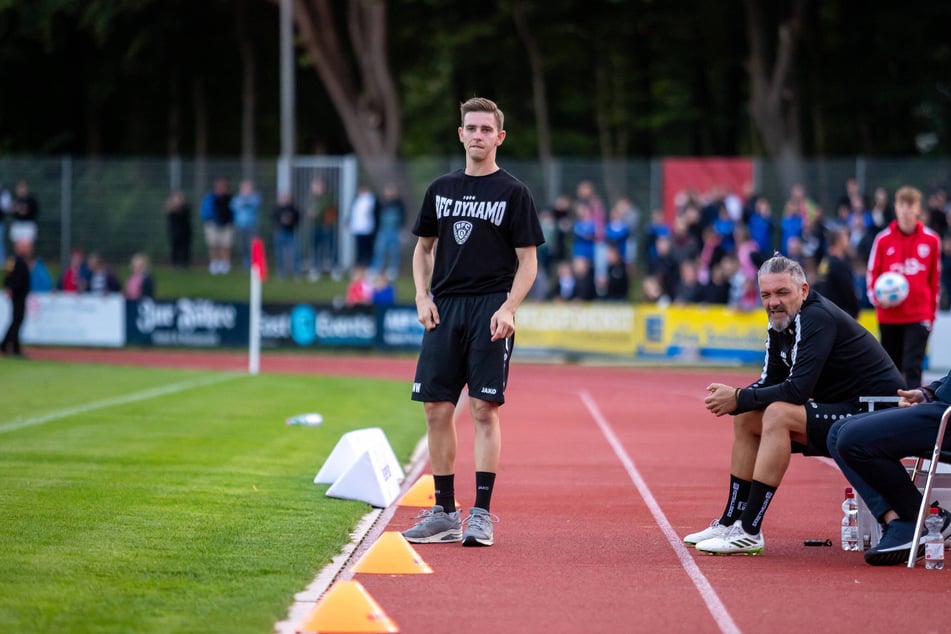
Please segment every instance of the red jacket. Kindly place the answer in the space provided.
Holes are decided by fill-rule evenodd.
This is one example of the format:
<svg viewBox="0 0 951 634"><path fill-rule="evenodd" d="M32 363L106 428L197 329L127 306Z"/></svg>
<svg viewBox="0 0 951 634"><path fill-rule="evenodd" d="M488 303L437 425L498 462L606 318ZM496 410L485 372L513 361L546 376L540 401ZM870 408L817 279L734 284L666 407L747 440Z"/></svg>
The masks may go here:
<svg viewBox="0 0 951 634"><path fill-rule="evenodd" d="M937 312L940 284L941 240L937 233L918 222L912 234L901 233L897 221L893 221L875 237L869 258L866 279L868 297L876 309L878 322L882 324L902 324L934 321ZM897 306L888 309L878 306L874 296L874 283L881 274L889 271L903 274L909 282L909 294L906 300Z"/></svg>

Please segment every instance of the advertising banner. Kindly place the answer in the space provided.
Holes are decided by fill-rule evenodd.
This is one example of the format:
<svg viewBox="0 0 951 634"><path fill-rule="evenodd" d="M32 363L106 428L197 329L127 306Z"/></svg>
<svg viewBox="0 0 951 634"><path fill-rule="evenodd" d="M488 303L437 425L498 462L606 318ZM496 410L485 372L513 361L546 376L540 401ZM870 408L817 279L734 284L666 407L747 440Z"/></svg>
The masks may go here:
<svg viewBox="0 0 951 634"><path fill-rule="evenodd" d="M382 349L419 349L425 329L419 321L416 306L388 306L380 309L378 313L380 338L378 344Z"/></svg>
<svg viewBox="0 0 951 634"><path fill-rule="evenodd" d="M284 309L269 305L264 306L265 319L283 322L285 313L288 326L288 339L276 339L269 333L262 333L262 344L268 340L275 345L288 345L300 347L350 347L368 348L375 345L377 338L377 323L374 307L370 306L348 307L337 308L327 305L298 304Z"/></svg>
<svg viewBox="0 0 951 634"><path fill-rule="evenodd" d="M630 356L634 354L636 347L634 321L634 307L626 304L523 304L516 316L516 352L567 352Z"/></svg>
<svg viewBox="0 0 951 634"><path fill-rule="evenodd" d="M684 193L692 190L702 195L714 187L724 187L730 192L740 196L744 196L744 189L753 183L753 160L746 158L710 158L670 158L662 160L663 196L663 205L666 221L671 224L677 211L675 200Z"/></svg>
<svg viewBox="0 0 951 634"><path fill-rule="evenodd" d="M128 301L126 307L126 339L129 344L151 346L189 347L248 346L249 313L247 304L220 302L204 299L180 298L176 300L155 300L146 298L138 301Z"/></svg>
<svg viewBox="0 0 951 634"><path fill-rule="evenodd" d="M638 305L636 325L637 335L637 357L644 359L677 359L688 362L700 360L742 363L762 363L765 353L767 318L762 310L745 312L718 306L678 307L661 307L649 304Z"/></svg>
<svg viewBox="0 0 951 634"><path fill-rule="evenodd" d="M125 317L125 301L121 294L104 295L51 292L28 294L26 314L21 331L21 342L28 345L48 345L122 347L125 343L124 321ZM10 300L6 294L0 292L0 333L6 332L12 317Z"/></svg>

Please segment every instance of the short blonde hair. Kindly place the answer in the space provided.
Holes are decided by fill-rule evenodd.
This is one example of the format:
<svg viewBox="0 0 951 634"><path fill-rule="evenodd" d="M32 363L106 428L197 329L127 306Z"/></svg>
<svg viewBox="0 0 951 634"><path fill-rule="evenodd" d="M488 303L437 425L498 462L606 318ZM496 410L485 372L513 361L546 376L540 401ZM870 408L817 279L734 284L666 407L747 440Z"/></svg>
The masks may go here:
<svg viewBox="0 0 951 634"><path fill-rule="evenodd" d="M504 130L504 114L494 101L486 98L474 97L462 103L460 107L461 115L461 119L464 124L466 114L473 112L485 112L493 114L496 120L498 131Z"/></svg>
<svg viewBox="0 0 951 634"><path fill-rule="evenodd" d="M916 188L909 186L904 186L897 190L895 196L895 202L903 202L912 205L919 205L922 198L921 192Z"/></svg>

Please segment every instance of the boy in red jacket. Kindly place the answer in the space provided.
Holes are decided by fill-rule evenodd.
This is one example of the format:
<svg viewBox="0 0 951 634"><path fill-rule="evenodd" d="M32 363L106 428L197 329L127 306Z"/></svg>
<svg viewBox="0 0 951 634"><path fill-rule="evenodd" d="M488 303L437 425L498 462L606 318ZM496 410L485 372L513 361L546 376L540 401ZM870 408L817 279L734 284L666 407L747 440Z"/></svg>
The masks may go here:
<svg viewBox="0 0 951 634"><path fill-rule="evenodd" d="M940 237L919 220L922 196L920 191L912 187L902 187L895 194L895 219L875 237L869 258L866 278L868 297L875 307L880 329L881 343L903 375L908 389L917 388L921 383L922 366L929 336L935 318L939 300L941 244ZM874 285L879 276L887 272L897 272L905 276L909 285L909 294L904 301L894 307L882 307L875 298Z"/></svg>

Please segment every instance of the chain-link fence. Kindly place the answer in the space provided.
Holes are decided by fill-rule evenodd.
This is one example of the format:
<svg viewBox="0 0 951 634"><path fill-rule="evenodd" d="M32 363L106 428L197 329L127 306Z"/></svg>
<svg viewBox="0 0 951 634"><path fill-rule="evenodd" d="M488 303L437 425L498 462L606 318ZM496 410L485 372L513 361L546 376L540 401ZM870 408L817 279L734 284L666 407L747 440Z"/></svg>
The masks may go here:
<svg viewBox="0 0 951 634"><path fill-rule="evenodd" d="M277 158L255 161L251 174L243 174L240 158L198 160L125 158L119 159L94 159L0 156L0 188L12 190L18 180L27 180L39 203L37 253L49 263L65 262L72 246L101 253L105 261L118 265L127 262L132 253L143 251L158 265L170 261L164 205L171 191L183 190L192 209L192 250L198 263L205 259L199 214L200 201L216 177L227 177L234 191L242 177L252 177L262 198L259 234L269 238L273 225L271 215L277 196ZM662 205L662 159L604 161L560 158L547 163L501 158L500 163L530 187L540 208L551 204L559 193L572 194L580 180L590 180L609 205L620 196L629 197L641 211L641 229L645 226L648 212ZM801 179L811 197L831 213L847 179L854 176L866 193L881 185L893 193L901 185L912 184L926 191L948 186L951 179L951 159L874 159L860 158L815 159L799 164ZM340 194L340 209L346 211L361 174L354 157L298 157L296 179L305 179L308 170L321 169L336 179L332 189ZM439 174L465 165L460 157L413 159L403 165L413 191L407 194L409 224L415 216L415 206L429 181ZM778 163L758 159L753 161L754 188L773 202L774 209L780 210L786 197ZM308 183L293 183L295 201L303 212L308 208ZM302 257L307 260L311 245L305 222L299 236Z"/></svg>

